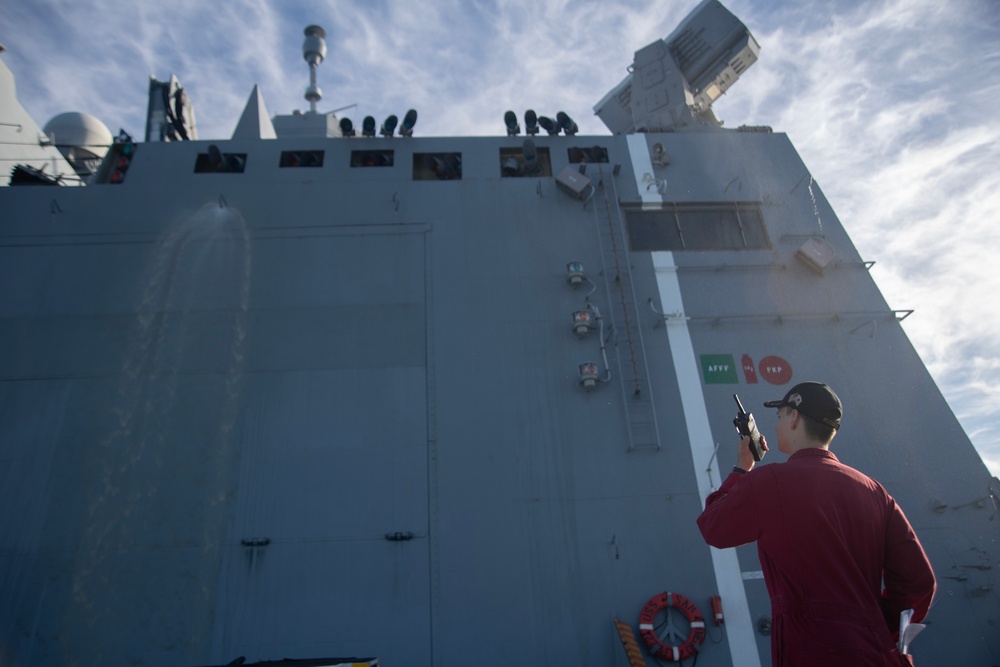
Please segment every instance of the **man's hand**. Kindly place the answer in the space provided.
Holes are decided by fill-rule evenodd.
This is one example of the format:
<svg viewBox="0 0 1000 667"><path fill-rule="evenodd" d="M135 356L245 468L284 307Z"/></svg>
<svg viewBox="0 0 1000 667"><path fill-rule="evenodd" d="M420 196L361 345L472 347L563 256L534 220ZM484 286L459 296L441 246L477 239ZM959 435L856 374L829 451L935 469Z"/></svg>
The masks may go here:
<svg viewBox="0 0 1000 667"><path fill-rule="evenodd" d="M737 466L742 469L748 472L753 469L755 463L750 447L750 436L744 436L741 440L739 445L738 452ZM762 434L760 437L761 448L766 452L768 449L765 438Z"/></svg>

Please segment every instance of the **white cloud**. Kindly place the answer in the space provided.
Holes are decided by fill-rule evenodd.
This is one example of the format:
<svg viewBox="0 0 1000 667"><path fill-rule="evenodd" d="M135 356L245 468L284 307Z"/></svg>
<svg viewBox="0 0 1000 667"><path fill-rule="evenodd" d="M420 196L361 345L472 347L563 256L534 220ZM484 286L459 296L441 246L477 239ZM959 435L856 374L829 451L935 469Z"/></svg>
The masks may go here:
<svg viewBox="0 0 1000 667"><path fill-rule="evenodd" d="M668 34L697 2L665 5L653 0L589 0L410 3L398 2L249 0L241 3L144 2L38 0L8 3L0 17L4 59L17 77L20 101L42 123L62 111L81 110L143 137L148 76L176 73L194 101L201 138L229 137L255 83L260 83L269 111L283 114L305 106L308 70L300 52L303 26L315 22L328 30L328 56L318 71L323 110L357 104L345 112L358 126L366 113L378 120L414 107L421 113L416 132L421 136L501 134L503 111L569 112L585 134L607 134L591 107L623 78L636 50ZM989 307L1000 287L1000 273L992 271L1000 226L1000 133L992 125L1000 92L1000 19L991 0L881 0L869 3L786 2L777 8L762 0L733 0L725 4L749 25L762 48L759 62L715 106L727 126L767 124L789 135L864 258L878 261L872 272L890 307L916 309L903 325L994 474L1000 474L1000 442L993 426L1000 421L1000 311Z"/></svg>
<svg viewBox="0 0 1000 667"><path fill-rule="evenodd" d="M991 306L1000 288L1000 274L992 270L1000 240L1000 132L990 123L1000 91L1000 32L985 3L968 2L945 4L907 0L860 5L818 21L793 12L786 25L754 32L762 46L761 60L717 108L725 119L755 124L766 123L790 135L864 259L878 261L872 273L891 308L916 309L903 326L993 473L1000 474L1000 438L994 432L1000 416L1000 313Z"/></svg>

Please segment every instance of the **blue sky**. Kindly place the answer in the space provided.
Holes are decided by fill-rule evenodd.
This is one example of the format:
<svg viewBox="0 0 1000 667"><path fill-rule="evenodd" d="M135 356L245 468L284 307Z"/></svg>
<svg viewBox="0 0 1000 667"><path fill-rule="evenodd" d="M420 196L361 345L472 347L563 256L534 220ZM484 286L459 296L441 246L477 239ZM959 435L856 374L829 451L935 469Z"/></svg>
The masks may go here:
<svg viewBox="0 0 1000 667"><path fill-rule="evenodd" d="M728 127L765 124L788 134L865 259L877 262L871 272L891 308L915 310L902 324L937 383L994 475L1000 475L1000 275L993 267L1000 261L1000 9L995 0L927 0L817 1L732 0L723 3L749 27L762 48L759 60L713 108ZM143 137L148 77L176 74L194 102L200 138L229 138L255 83L259 84L271 115L307 108L308 70L300 52L303 26L316 22L327 30L328 57L318 71L322 112L356 104L342 113L356 122L369 113L380 120L415 107L420 113L417 135L501 135L503 111L531 108L547 116L563 109L577 121L581 134L609 134L591 108L623 78L636 50L668 34L698 1L604 0L521 0L412 2L343 0L246 0L241 2L70 0L4 0L0 18L0 42L8 48L3 58L16 77L20 102L41 125L58 113L81 110L100 118L115 133L121 128Z"/></svg>

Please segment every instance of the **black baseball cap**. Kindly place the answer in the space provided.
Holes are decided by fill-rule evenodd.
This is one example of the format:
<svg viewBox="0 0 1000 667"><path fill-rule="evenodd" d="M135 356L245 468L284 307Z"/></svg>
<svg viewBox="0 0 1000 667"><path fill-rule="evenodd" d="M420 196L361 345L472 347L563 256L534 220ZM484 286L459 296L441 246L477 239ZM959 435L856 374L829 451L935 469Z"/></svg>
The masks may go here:
<svg viewBox="0 0 1000 667"><path fill-rule="evenodd" d="M840 399L828 385L817 382L804 382L796 385L789 390L782 399L764 402L764 406L770 408L791 407L806 416L829 426L835 429L839 429L843 411Z"/></svg>

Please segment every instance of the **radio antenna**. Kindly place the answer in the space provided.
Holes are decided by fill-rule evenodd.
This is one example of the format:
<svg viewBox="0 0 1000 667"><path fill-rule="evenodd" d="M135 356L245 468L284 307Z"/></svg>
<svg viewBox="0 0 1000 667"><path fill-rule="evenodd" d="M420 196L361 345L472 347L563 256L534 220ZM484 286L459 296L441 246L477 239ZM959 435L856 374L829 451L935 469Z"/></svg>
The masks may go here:
<svg viewBox="0 0 1000 667"><path fill-rule="evenodd" d="M305 39L303 43L303 56L310 68L310 84L305 93L305 98L310 102L310 113L316 113L317 102L322 98L322 92L316 83L316 74L318 66L324 59L327 52L325 40L326 33L324 29L317 25L310 25L304 29Z"/></svg>

